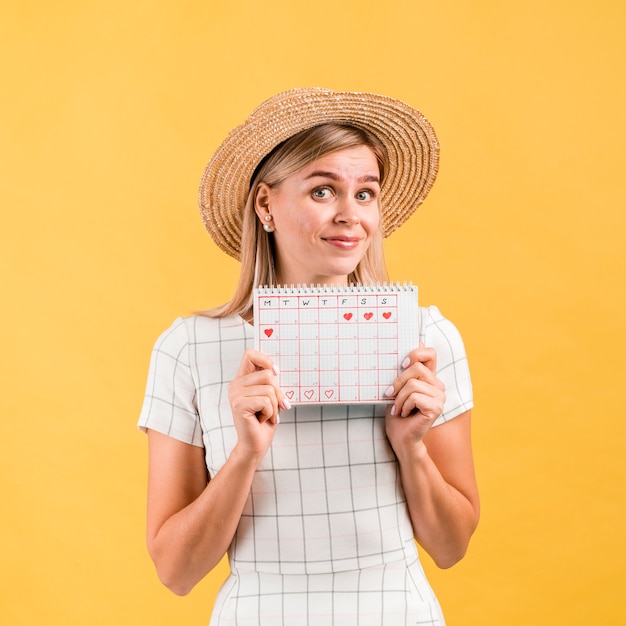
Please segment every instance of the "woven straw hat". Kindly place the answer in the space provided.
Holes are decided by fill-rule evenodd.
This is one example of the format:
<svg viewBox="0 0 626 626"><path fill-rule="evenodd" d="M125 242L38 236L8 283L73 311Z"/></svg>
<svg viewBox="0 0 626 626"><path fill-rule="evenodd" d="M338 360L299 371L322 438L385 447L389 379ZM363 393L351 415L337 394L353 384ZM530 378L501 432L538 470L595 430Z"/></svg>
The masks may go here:
<svg viewBox="0 0 626 626"><path fill-rule="evenodd" d="M199 201L202 219L207 230L217 245L232 257L240 259L242 217L252 176L259 162L282 142L301 131L326 123L338 122L366 129L377 137L387 149L389 164L381 191L382 226L385 237L397 229L421 204L430 190L437 174L439 157L439 145L432 126L420 112L401 101L380 95L360 92L339 92L318 88L298 88L278 94L258 106L245 122L232 130L214 154L206 168L200 184Z"/></svg>

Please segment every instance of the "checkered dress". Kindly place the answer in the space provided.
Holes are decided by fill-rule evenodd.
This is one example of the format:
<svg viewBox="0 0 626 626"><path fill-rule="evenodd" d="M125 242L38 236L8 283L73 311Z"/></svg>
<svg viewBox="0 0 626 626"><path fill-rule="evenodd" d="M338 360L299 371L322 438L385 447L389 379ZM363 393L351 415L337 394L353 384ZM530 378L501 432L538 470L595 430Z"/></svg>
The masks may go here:
<svg viewBox="0 0 626 626"><path fill-rule="evenodd" d="M384 405L299 406L282 413L272 446L257 471L229 555L231 574L218 593L210 626L243 625L386 625L444 624L440 608L419 562L397 462L385 434ZM152 354L146 394L139 422L141 429L152 429L205 449L207 467L211 476L221 469L235 444L236 435L226 389L238 370L243 350L253 346L253 328L239 317L215 319L197 316L178 319L157 341ZM421 340L438 351L438 375L446 385L446 405L437 425L458 415L472 407L472 391L464 348L456 328L433 307L420 308Z"/></svg>

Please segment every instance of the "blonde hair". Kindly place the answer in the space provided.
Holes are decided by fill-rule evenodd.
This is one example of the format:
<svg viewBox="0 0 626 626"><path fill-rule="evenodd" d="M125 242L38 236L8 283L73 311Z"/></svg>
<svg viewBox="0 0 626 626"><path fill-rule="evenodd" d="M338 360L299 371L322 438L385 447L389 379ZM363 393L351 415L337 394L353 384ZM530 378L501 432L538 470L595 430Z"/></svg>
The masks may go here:
<svg viewBox="0 0 626 626"><path fill-rule="evenodd" d="M320 125L298 133L280 144L261 161L253 174L242 218L241 251L241 271L238 284L231 300L223 305L200 314L214 318L238 315L248 320L252 318L253 288L265 286L277 286L275 259L272 236L264 231L254 210L254 204L258 185L262 181L270 187L278 185L288 177L313 161L332 152L364 145L372 150L378 162L382 187L387 166L387 153L381 142L368 131L351 125L332 123ZM379 228L360 262L348 278L348 284L384 282L388 277L383 251L382 232Z"/></svg>

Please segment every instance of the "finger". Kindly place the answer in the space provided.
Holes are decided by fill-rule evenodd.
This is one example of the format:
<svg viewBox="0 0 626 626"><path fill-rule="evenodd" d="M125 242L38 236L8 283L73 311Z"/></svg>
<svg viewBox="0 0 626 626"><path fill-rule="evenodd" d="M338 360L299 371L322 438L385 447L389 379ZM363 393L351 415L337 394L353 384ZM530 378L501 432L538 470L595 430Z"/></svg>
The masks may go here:
<svg viewBox="0 0 626 626"><path fill-rule="evenodd" d="M411 381L418 380L422 381L438 389L444 389L444 385L442 381L436 377L436 375L421 362L416 362L411 365L400 374L389 388L386 390L385 395L388 397L396 397L400 390Z"/></svg>
<svg viewBox="0 0 626 626"><path fill-rule="evenodd" d="M402 367L406 369L412 364L419 362L424 364L430 371L436 374L437 358L436 351L432 348L425 347L421 340L418 348L411 351L402 363Z"/></svg>
<svg viewBox="0 0 626 626"><path fill-rule="evenodd" d="M260 355L269 360L259 359L256 363L262 362L266 364L271 364L271 369L258 369L249 375L251 379L253 375L258 374L262 377L260 380L265 381L275 388L280 408L285 410L289 410L292 408L291 404L280 386L278 378L280 372L278 367L271 359L262 353L258 352L252 356L256 359L257 355Z"/></svg>
<svg viewBox="0 0 626 626"><path fill-rule="evenodd" d="M397 416L401 418L406 418L421 414L427 419L433 421L439 417L443 411L443 403L438 399L434 397L413 392L406 397L399 407L396 402L391 408L390 412L392 416Z"/></svg>
<svg viewBox="0 0 626 626"><path fill-rule="evenodd" d="M237 396L233 404L233 409L240 414L247 415L255 415L261 423L271 419L275 419L278 414L278 401L275 388L270 385L257 385L243 388L242 392Z"/></svg>
<svg viewBox="0 0 626 626"><path fill-rule="evenodd" d="M398 415L403 418L411 417L418 414L422 415L428 420L433 421L441 415L442 411L442 407L436 398L421 395L417 393L412 393L406 400L400 408Z"/></svg>
<svg viewBox="0 0 626 626"><path fill-rule="evenodd" d="M229 389L229 396L233 415L250 416L254 416L261 424L270 419L275 424L280 423L279 408L286 410L291 409L291 405L281 390L271 385L262 390L256 390L260 392L255 395L255 390L249 391L250 387L245 387L238 389ZM253 398L252 402L249 398Z"/></svg>
<svg viewBox="0 0 626 626"><path fill-rule="evenodd" d="M278 389L280 388L277 378L273 371L265 369L261 369L239 376L229 383L233 386L243 388L258 385L270 385Z"/></svg>
<svg viewBox="0 0 626 626"><path fill-rule="evenodd" d="M280 407L285 410L291 409L291 404L280 386L278 379L274 371L264 370L256 370L233 380L229 386L232 393L237 393L237 389L242 389L260 385L269 385L273 387L276 393Z"/></svg>
<svg viewBox="0 0 626 626"><path fill-rule="evenodd" d="M285 410L290 410L292 407L291 403L282 390L281 391L280 407Z"/></svg>
<svg viewBox="0 0 626 626"><path fill-rule="evenodd" d="M242 378L258 372L271 372L272 377L266 381L275 387L280 407L286 410L291 410L291 404L280 387L276 378L279 374L279 368L268 355L253 349L247 349L244 354L236 377L232 383L240 384ZM250 384L262 382L255 378L246 381ZM275 414L277 424L279 420L278 413Z"/></svg>
<svg viewBox="0 0 626 626"><path fill-rule="evenodd" d="M410 415L416 411L419 411L430 417L438 417L443 410L445 399L445 394L442 390L422 381L414 380L402 388L395 399L392 414L405 417Z"/></svg>
<svg viewBox="0 0 626 626"><path fill-rule="evenodd" d="M247 349L244 353L240 365L237 376L242 376L258 370L270 370L276 375L278 375L278 369L271 358L267 355L259 351L251 349Z"/></svg>

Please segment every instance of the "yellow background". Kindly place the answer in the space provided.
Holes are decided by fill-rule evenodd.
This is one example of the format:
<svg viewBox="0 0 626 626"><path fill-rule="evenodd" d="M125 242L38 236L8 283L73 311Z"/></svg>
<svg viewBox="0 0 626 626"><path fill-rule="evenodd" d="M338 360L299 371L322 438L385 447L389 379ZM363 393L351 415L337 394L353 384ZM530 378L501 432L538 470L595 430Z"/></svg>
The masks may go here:
<svg viewBox="0 0 626 626"><path fill-rule="evenodd" d="M423 304L435 304L462 329L471 361L476 400L474 440L483 507L482 521L465 560L451 570L439 571L423 558L451 625L621 624L626 622L625 461L626 252L625 5L614 0L438 1L293 1L4 0L0 13L1 70L0 137L2 302L0 460L0 622L4 624L131 625L206 624L223 565L182 600L159 585L144 546L146 439L135 429L152 343L175 316L222 302L230 296L238 267L210 242L196 212L196 190L205 162L224 135L266 97L297 85L373 91L399 97L422 109L436 127L442 146L441 175L424 207L387 244L392 277L418 283Z"/></svg>

